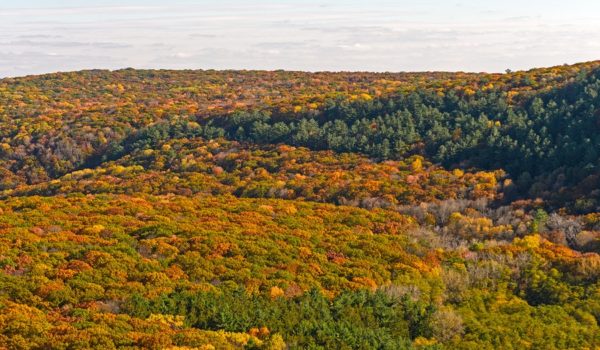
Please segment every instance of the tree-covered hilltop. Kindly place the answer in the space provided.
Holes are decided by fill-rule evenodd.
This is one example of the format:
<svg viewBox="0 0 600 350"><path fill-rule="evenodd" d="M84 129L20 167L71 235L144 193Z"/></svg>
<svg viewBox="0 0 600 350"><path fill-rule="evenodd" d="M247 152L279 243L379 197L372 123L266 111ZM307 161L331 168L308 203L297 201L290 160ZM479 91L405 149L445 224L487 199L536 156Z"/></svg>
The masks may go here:
<svg viewBox="0 0 600 350"><path fill-rule="evenodd" d="M243 71L86 71L0 80L0 348L19 349L239 349L593 349L600 346L600 96L600 61L502 74L446 73L323 73Z"/></svg>
<svg viewBox="0 0 600 350"><path fill-rule="evenodd" d="M599 202L598 152L600 148L598 98L600 72L597 61L584 64L501 74L433 73L343 73L172 71L91 71L1 80L0 85L0 120L4 125L0 134L3 178L0 188L9 189L24 183L39 183L82 168L97 166L104 160L117 158L134 149L161 138L220 137L256 143L283 143L339 152L357 152L379 159L402 159L416 153L450 168L507 170L522 196L545 198L556 208L566 205L572 210L583 213L597 210ZM189 124L172 122L179 116L188 117Z"/></svg>
<svg viewBox="0 0 600 350"><path fill-rule="evenodd" d="M281 121L267 113L241 113L228 118L219 118L209 122L208 126L217 125L223 129L221 133L229 138L258 143L287 143L318 149L328 149L340 152L358 152L380 159L401 159L413 154L420 154L446 166L454 168L504 169L510 174L524 194L549 199L562 204L567 200L577 212L598 211L600 200L600 69L581 72L565 85L541 92L529 94L516 104L509 101L510 92L493 87L462 95L453 90L441 92L427 89L392 97L354 102L342 99L327 104L319 115Z"/></svg>

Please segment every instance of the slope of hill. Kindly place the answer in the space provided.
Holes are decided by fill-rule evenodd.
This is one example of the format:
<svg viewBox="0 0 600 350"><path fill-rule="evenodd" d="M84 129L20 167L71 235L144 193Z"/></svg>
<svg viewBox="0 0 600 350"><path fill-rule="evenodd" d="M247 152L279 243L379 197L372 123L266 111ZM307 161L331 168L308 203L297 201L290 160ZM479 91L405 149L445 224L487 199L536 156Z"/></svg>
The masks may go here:
<svg viewBox="0 0 600 350"><path fill-rule="evenodd" d="M600 62L500 74L442 73L335 73L204 71L86 71L0 80L0 346L13 349L118 348L283 349L287 348L436 349L591 349L600 346L600 161Z"/></svg>

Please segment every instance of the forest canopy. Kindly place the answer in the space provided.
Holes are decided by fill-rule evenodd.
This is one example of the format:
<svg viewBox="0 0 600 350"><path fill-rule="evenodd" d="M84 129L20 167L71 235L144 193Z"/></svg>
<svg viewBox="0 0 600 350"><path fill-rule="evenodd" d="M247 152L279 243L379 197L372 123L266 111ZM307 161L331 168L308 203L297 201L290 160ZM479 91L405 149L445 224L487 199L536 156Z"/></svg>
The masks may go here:
<svg viewBox="0 0 600 350"><path fill-rule="evenodd" d="M595 349L600 343L600 61L507 73L314 73L275 71L245 71L93 70L0 80L0 348L21 349L137 348L164 349Z"/></svg>

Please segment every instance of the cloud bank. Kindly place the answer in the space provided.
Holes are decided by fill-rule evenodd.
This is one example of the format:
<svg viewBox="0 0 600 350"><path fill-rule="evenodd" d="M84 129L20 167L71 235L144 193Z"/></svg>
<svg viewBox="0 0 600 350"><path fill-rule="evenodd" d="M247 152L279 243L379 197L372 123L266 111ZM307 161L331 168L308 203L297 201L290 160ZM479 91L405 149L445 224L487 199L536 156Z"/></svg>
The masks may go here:
<svg viewBox="0 0 600 350"><path fill-rule="evenodd" d="M399 71L445 70L478 71L500 71L600 59L600 2L575 0L567 4L555 0L521 2L513 0L497 1L404 1L253 1L141 1L137 0L109 1L55 1L51 7L44 1L24 0L9 6L0 1L0 77L92 68L118 69L126 67L188 69L280 69L318 71L322 70Z"/></svg>

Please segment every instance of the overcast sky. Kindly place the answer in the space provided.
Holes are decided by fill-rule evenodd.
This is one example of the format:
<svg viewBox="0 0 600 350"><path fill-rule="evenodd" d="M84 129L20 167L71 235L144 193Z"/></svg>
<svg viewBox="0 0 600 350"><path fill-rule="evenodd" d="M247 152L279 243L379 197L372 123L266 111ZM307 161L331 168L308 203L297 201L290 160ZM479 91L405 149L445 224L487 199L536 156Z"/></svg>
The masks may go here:
<svg viewBox="0 0 600 350"><path fill-rule="evenodd" d="M600 1L596 0L364 0L278 0L196 0L0 0L0 77L97 68L247 69L401 71L445 70L450 71L503 71L508 68L515 70L600 59Z"/></svg>

